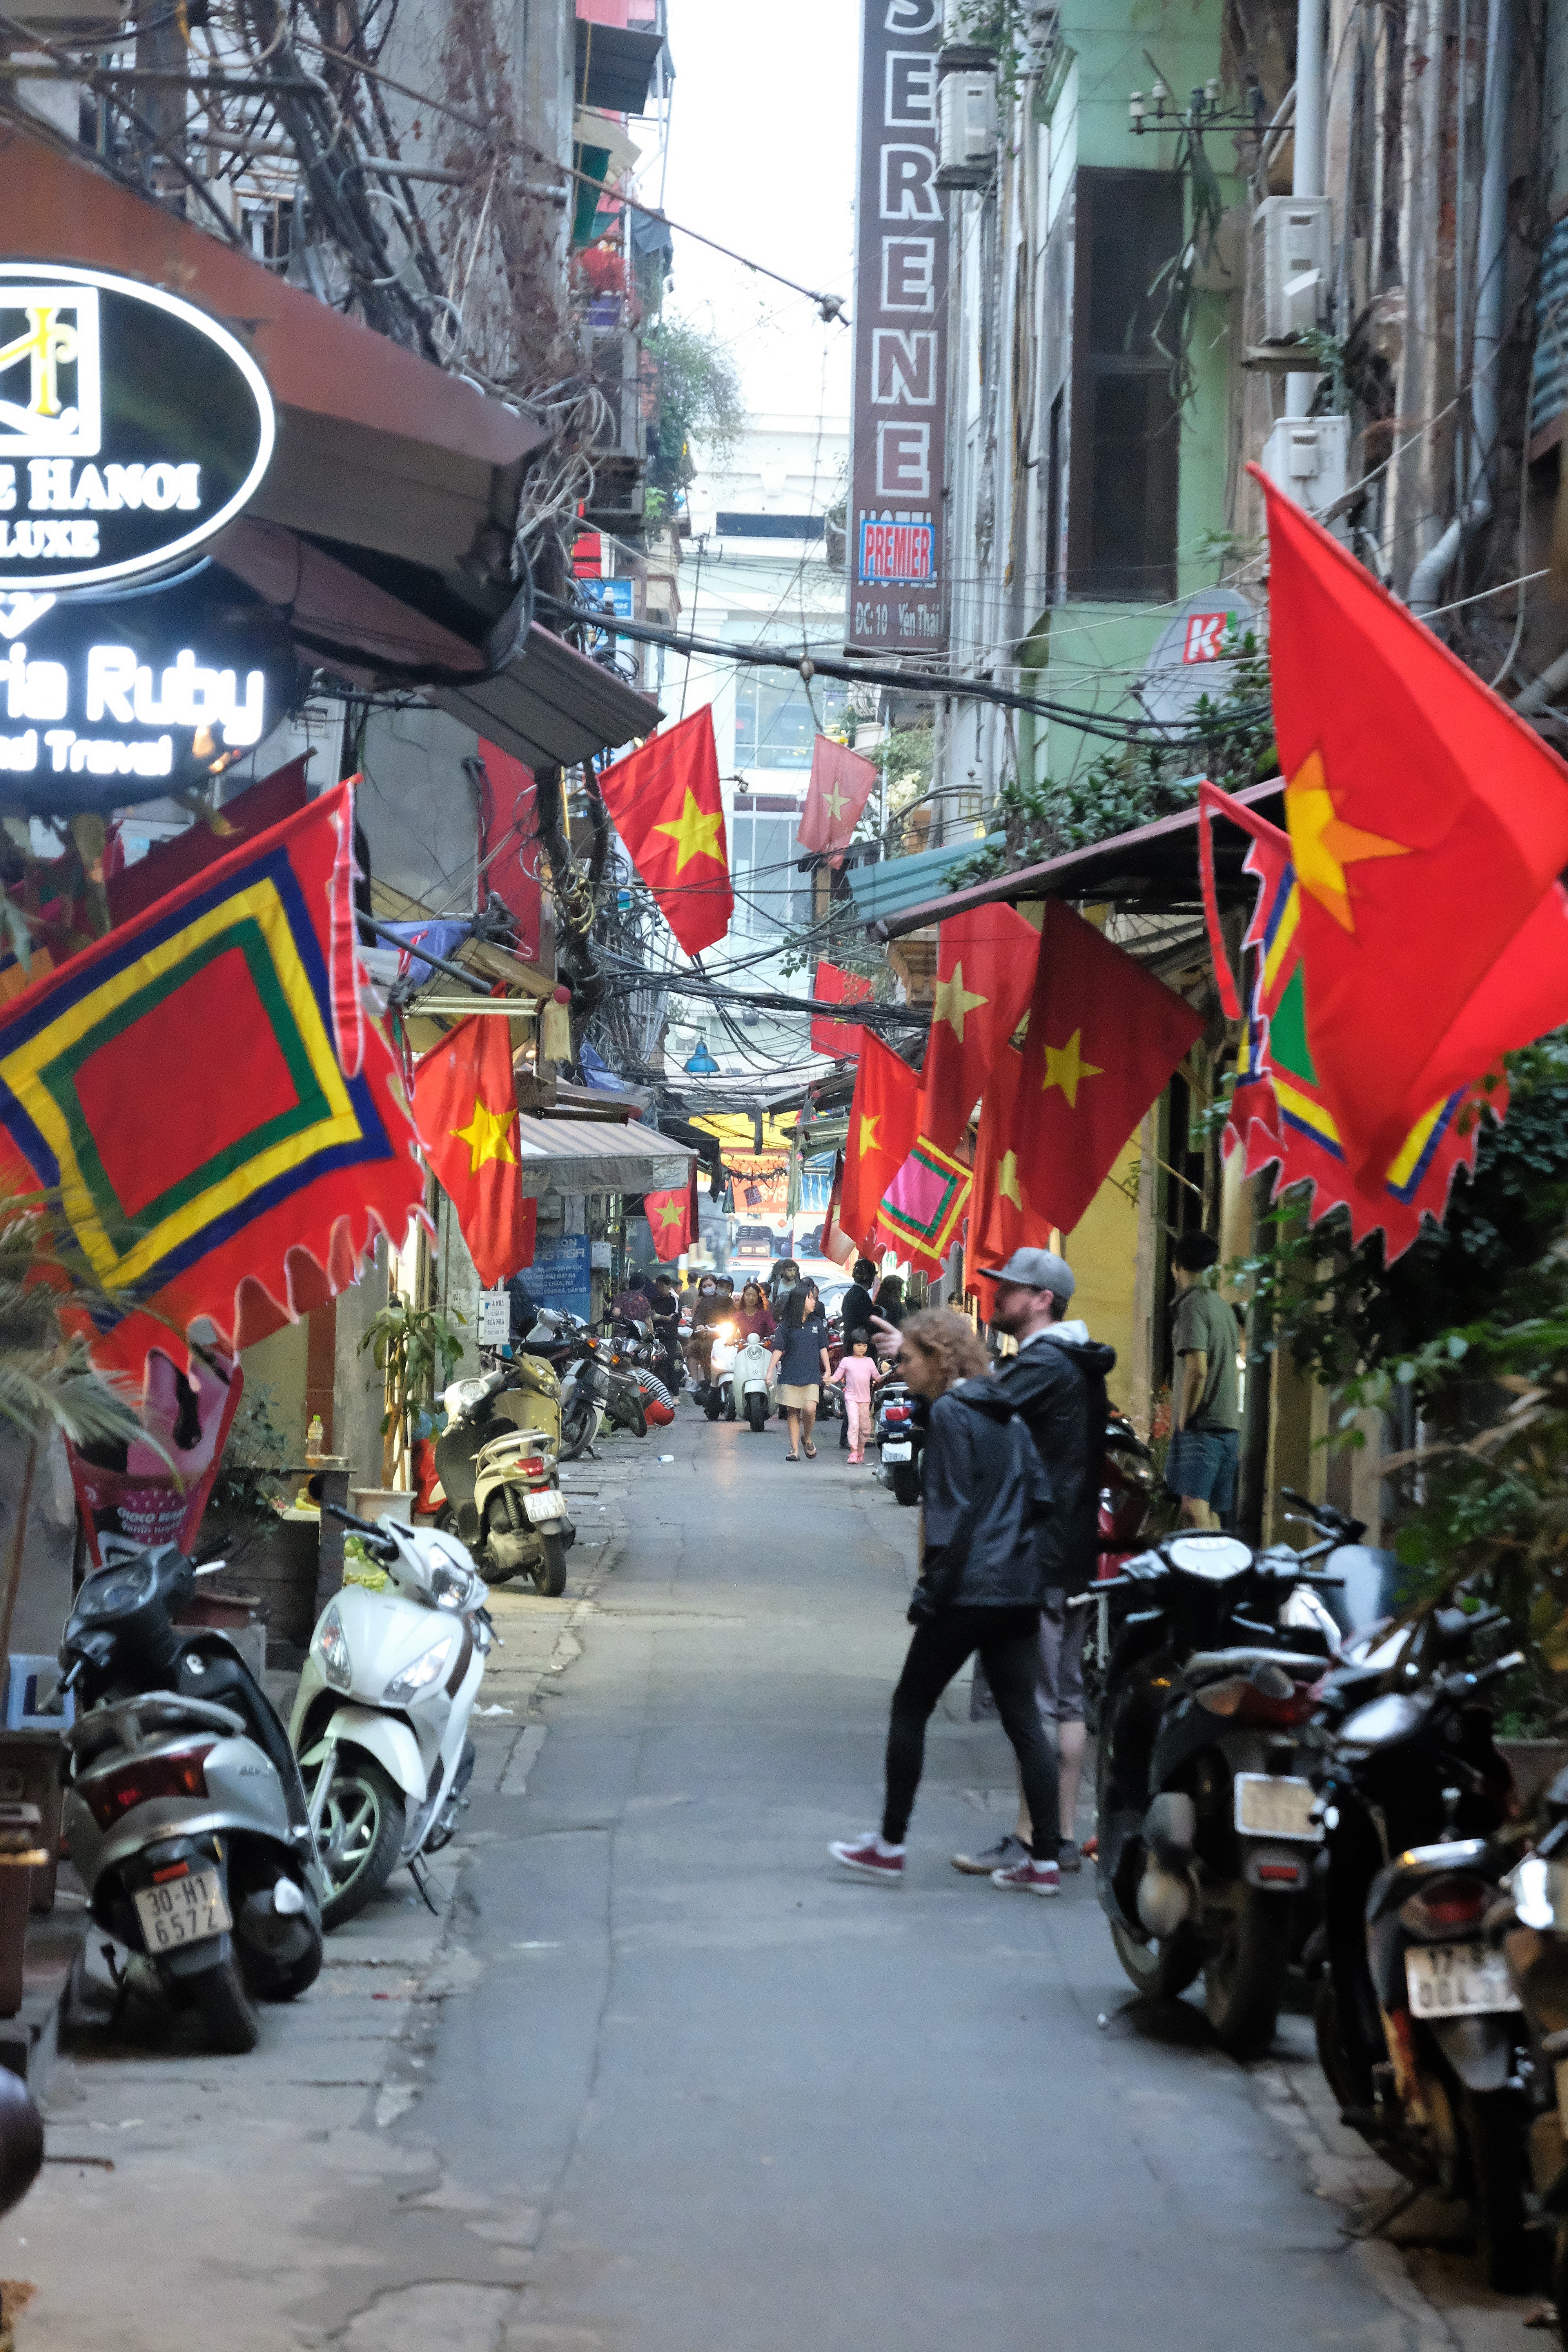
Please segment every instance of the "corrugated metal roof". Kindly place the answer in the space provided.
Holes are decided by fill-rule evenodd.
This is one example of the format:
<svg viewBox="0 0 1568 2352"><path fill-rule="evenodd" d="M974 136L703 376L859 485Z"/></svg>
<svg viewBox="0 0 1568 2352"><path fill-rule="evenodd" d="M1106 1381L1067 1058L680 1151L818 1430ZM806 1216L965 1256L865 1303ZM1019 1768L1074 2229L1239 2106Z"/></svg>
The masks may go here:
<svg viewBox="0 0 1568 2352"><path fill-rule="evenodd" d="M615 1191L637 1192L673 1189L689 1182L693 1154L673 1140L632 1122L548 1118L520 1113L519 1126L521 1190L524 1197L540 1198L547 1194Z"/></svg>
<svg viewBox="0 0 1568 2352"><path fill-rule="evenodd" d="M998 831L986 836L850 870L846 876L858 914L867 921L887 921L905 908L926 900L940 891L949 871L984 848L1004 845L1005 835Z"/></svg>
<svg viewBox="0 0 1568 2352"><path fill-rule="evenodd" d="M651 732L662 717L658 705L535 623L519 653L500 675L472 686L437 688L431 697L441 708L532 769L576 764L601 750L614 750Z"/></svg>
<svg viewBox="0 0 1568 2352"><path fill-rule="evenodd" d="M1568 218L1555 224L1542 250L1537 302L1537 341L1532 361L1529 427L1530 457L1532 461L1544 454L1554 436L1547 429L1560 420L1568 405Z"/></svg>

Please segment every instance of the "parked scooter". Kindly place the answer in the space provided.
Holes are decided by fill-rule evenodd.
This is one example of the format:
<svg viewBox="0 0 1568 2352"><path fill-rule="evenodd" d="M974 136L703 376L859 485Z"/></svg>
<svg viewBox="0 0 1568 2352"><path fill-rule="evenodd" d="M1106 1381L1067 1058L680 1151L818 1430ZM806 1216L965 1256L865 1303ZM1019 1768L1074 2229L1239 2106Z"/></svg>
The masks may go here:
<svg viewBox="0 0 1568 2352"><path fill-rule="evenodd" d="M1529 2047L1517 2064L1522 2106L1522 2143L1527 2181L1539 2210L1555 2230L1551 2284L1560 2328L1568 2338L1568 1770L1552 1780L1540 1802L1534 1850L1513 1866L1485 1923L1489 1944L1500 1954L1519 2002Z"/></svg>
<svg viewBox="0 0 1568 2352"><path fill-rule="evenodd" d="M479 1378L454 1382L443 1394L447 1424L436 1444L441 1526L468 1548L487 1582L498 1583L527 1571L540 1592L555 1598L565 1589L565 1554L576 1533L559 1486L560 1391L554 1370L541 1359L526 1356Z"/></svg>
<svg viewBox="0 0 1568 2352"><path fill-rule="evenodd" d="M915 1399L902 1377L893 1374L879 1382L874 1391L873 1437L880 1448L879 1477L901 1506L913 1506L921 1496L921 1459L925 1437Z"/></svg>
<svg viewBox="0 0 1568 2352"><path fill-rule="evenodd" d="M361 1911L402 1863L426 1894L420 1857L442 1848L453 1835L475 1759L468 1727L494 1633L485 1607L486 1587L464 1546L450 1533L403 1525L387 1515L374 1524L331 1504L326 1507L359 1535L368 1554L388 1577L387 1590L348 1585L330 1601L314 1631L295 1701L289 1734L308 1785L310 1829L331 1890L322 1906L323 1926L332 1930Z"/></svg>
<svg viewBox="0 0 1568 2352"><path fill-rule="evenodd" d="M1524 1662L1517 1651L1473 1672L1464 1664L1476 1635L1504 1622L1499 1612L1444 1609L1328 1675L1319 1723L1330 1746L1317 1811L1326 1832L1326 1974L1320 1985L1316 2018L1320 2059L1344 2116L1382 2158L1414 2181L1469 2200L1492 2285L1521 2285L1527 2270L1521 2062L1526 2036L1506 1959L1483 1938L1510 1856L1497 1842L1512 1800L1511 1774L1494 1746L1491 1713L1481 1694Z"/></svg>
<svg viewBox="0 0 1568 2352"><path fill-rule="evenodd" d="M1123 1969L1142 1992L1175 1995L1203 1972L1207 2014L1217 2042L1235 2055L1253 2054L1271 2039L1296 1922L1293 1900L1304 1888L1321 1834L1311 1781L1299 1767L1298 1743L1329 1661L1330 1640L1319 1628L1279 1630L1275 1613L1295 1588L1325 1580L1289 1549L1259 1553L1230 1535L1185 1530L1168 1536L1082 1597L1080 1606L1114 1594L1132 1604L1117 1630L1107 1675L1098 1764L1099 1834L1098 1891Z"/></svg>
<svg viewBox="0 0 1568 2352"><path fill-rule="evenodd" d="M304 1789L283 1725L236 1648L217 1631L174 1624L174 1612L194 1597L197 1570L172 1544L114 1560L84 1581L65 1628L59 1656L79 1712L64 1737L67 1778L62 1830L96 1924L131 1954L121 1981L125 1995L200 2011L212 2047L235 2053L253 2049L260 2032L255 1998L291 2000L313 1983L322 1963L321 1877L315 1863Z"/></svg>

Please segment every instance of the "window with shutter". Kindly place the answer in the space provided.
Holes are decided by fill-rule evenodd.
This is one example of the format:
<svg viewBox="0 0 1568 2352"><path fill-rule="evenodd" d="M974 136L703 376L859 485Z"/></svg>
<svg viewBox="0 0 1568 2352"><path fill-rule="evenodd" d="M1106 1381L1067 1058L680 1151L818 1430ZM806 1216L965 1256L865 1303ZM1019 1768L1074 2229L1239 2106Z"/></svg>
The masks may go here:
<svg viewBox="0 0 1568 2352"><path fill-rule="evenodd" d="M1067 593L1077 596L1152 603L1174 596L1180 415L1170 390L1170 360L1154 344L1163 292L1151 289L1179 250L1184 232L1183 190L1175 173L1085 168L1076 174L1072 319L1071 449L1068 469Z"/></svg>

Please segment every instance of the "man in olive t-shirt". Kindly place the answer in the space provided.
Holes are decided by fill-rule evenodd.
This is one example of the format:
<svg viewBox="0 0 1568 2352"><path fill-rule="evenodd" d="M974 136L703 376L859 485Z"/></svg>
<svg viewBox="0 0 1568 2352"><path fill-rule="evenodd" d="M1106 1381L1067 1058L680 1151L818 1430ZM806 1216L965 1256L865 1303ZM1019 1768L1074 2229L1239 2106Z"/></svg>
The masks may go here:
<svg viewBox="0 0 1568 2352"><path fill-rule="evenodd" d="M1166 1485L1181 1497L1183 1520L1194 1528L1219 1528L1228 1522L1234 1509L1238 1449L1237 1328L1230 1306L1201 1279L1218 1259L1218 1245L1213 1237L1200 1232L1182 1235L1172 1255L1176 1294L1172 1327L1176 1371L1173 1381L1173 1432L1165 1473Z"/></svg>

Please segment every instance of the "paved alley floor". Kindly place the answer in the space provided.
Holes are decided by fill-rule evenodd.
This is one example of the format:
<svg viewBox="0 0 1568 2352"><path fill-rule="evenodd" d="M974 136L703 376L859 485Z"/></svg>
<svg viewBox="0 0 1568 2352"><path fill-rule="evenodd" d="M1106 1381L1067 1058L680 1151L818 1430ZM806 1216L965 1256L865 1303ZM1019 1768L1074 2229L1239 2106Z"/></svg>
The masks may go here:
<svg viewBox="0 0 1568 2352"><path fill-rule="evenodd" d="M826 1842L875 1822L888 1696L904 1648L915 1519L826 1441L816 1464L785 1465L779 1434L706 1423L687 1403L674 1429L579 1468L583 1535L563 1602L500 1596L507 1645L487 1686L476 1797L461 1840L442 1861L443 1919L413 1908L407 1882L331 1946L322 1982L241 2060L80 2037L50 2099L50 2169L0 2231L0 2269L37 2289L18 2335L23 2352L110 2343L121 2352L233 2352L328 2344L386 2352L946 2352L951 2345L1223 2352L1319 2346L1390 2352L1515 2344L1524 2306L1484 2296L1458 2254L1406 2256L1345 2235L1346 2203L1384 2179L1326 2109L1304 2020L1289 2020L1272 2061L1244 2070L1218 2056L1193 2004L1151 2019L1119 1973L1089 1873L1047 1903L958 1876L947 1857L1011 1822L1011 1758L997 1729L968 1725L965 1681L933 1724L904 1886L862 1885L834 1871Z"/></svg>

